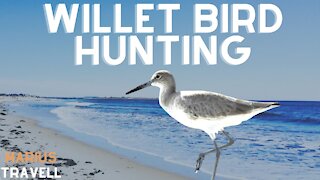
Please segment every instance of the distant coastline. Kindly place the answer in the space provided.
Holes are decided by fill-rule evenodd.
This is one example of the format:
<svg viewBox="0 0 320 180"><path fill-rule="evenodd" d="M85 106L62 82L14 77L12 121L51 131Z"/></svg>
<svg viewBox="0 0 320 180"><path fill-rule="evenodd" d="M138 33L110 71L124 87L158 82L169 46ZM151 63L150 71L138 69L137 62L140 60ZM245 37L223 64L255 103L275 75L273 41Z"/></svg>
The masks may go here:
<svg viewBox="0 0 320 180"><path fill-rule="evenodd" d="M119 97L113 96L76 96L72 97L54 96L42 96L29 94L21 93L0 93L0 98L1 96L8 97L25 97L40 98L44 98L63 99L112 99L119 100L123 99L128 100L158 100L158 98L146 97L132 97L128 96L128 97L123 96ZM272 99L249 99L247 100L260 101L262 102L267 101L273 101L292 102L304 102L302 101L309 102L320 102L320 100L290 100Z"/></svg>

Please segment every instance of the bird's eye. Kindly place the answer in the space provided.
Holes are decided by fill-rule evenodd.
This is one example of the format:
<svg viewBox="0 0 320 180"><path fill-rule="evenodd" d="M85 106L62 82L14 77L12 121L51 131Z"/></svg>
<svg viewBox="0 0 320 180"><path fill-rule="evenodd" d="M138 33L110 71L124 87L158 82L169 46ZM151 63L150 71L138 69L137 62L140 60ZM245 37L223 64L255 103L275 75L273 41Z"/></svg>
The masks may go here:
<svg viewBox="0 0 320 180"><path fill-rule="evenodd" d="M156 75L155 78L156 79L160 79L162 77L160 75Z"/></svg>

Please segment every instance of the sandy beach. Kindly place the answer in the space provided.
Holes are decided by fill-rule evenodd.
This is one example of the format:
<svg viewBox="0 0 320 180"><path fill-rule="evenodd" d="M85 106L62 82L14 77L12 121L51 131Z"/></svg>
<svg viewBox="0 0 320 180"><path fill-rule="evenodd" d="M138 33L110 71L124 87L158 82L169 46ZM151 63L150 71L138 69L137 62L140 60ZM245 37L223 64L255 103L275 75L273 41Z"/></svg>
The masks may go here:
<svg viewBox="0 0 320 180"><path fill-rule="evenodd" d="M35 120L17 116L15 113L6 108L4 104L4 99L0 99L0 133L1 137L0 146L1 147L0 156L1 167L33 167L44 166L54 168L52 167L57 167L59 176L60 174L63 179L137 179L141 180L146 179L176 179L187 179L178 175L142 165L120 156L86 144L60 134L50 129L40 127ZM54 163L46 163L42 164L38 162L36 163L5 163L5 156L6 152L24 153L29 151L30 152L56 152L57 161Z"/></svg>

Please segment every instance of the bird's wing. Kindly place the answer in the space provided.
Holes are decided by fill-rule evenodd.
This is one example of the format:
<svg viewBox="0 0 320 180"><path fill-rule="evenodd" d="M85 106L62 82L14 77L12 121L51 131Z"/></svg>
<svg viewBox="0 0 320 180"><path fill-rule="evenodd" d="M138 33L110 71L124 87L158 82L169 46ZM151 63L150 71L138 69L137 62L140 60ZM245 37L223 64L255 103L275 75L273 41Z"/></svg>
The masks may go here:
<svg viewBox="0 0 320 180"><path fill-rule="evenodd" d="M179 100L175 102L176 105L181 106L181 109L184 109L184 112L191 116L189 117L195 120L199 118L204 119L213 119L222 117L227 116L249 113L255 108L253 104L254 102L243 100L238 99L220 94L211 92L201 91L182 91L180 94Z"/></svg>

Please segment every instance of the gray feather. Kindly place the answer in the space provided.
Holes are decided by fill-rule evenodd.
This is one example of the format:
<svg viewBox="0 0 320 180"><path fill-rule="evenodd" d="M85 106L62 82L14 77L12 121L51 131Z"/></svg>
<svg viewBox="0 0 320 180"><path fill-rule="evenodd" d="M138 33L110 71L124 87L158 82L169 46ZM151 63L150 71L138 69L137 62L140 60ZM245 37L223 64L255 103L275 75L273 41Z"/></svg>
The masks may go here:
<svg viewBox="0 0 320 180"><path fill-rule="evenodd" d="M255 109L266 108L272 105L275 105L275 103L255 102L238 99L227 96L221 94L209 92L204 92L206 93L202 93L186 95L177 94L175 104L179 106L183 109L185 113L189 114L192 119L204 118L207 119L213 119L226 116L243 114L248 113Z"/></svg>

